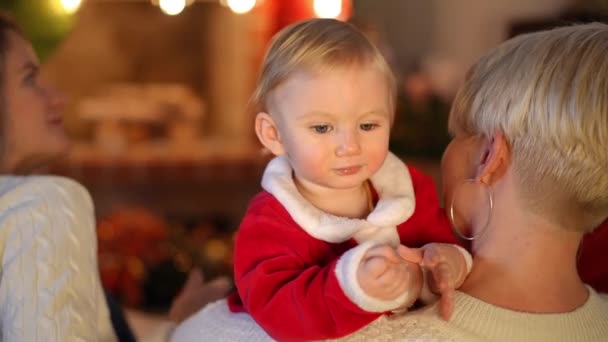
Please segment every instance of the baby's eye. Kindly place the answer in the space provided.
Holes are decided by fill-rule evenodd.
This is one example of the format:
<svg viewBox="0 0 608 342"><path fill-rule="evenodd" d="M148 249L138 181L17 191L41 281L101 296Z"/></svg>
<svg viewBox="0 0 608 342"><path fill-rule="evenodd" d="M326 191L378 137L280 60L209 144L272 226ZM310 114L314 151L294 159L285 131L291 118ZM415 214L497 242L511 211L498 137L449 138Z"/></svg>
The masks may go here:
<svg viewBox="0 0 608 342"><path fill-rule="evenodd" d="M34 73L30 72L25 76L23 80L24 84L29 85L34 85L36 82L37 75Z"/></svg>
<svg viewBox="0 0 608 342"><path fill-rule="evenodd" d="M318 133L323 134L329 132L331 128L329 125L315 125L311 127L316 133Z"/></svg>
<svg viewBox="0 0 608 342"><path fill-rule="evenodd" d="M360 125L360 128L365 131L370 131L374 129L380 125L373 123L364 123Z"/></svg>

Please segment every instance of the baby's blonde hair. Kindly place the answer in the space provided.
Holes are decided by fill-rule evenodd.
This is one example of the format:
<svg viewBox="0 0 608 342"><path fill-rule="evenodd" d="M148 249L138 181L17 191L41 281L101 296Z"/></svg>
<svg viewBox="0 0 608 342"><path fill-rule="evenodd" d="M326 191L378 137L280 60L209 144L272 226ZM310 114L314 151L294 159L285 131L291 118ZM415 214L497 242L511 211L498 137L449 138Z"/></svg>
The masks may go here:
<svg viewBox="0 0 608 342"><path fill-rule="evenodd" d="M505 43L481 59L468 73L464 84L457 94L450 114L449 127L454 134L482 135L490 138L495 131L503 132L511 146L514 171L519 181L519 190L525 207L535 212L546 214L552 219L570 226L576 230L589 230L608 214L608 24L593 23L566 27L519 36Z"/></svg>
<svg viewBox="0 0 608 342"><path fill-rule="evenodd" d="M265 55L257 85L251 100L252 109L256 112L268 112L268 103L271 92L297 72L321 72L339 67L362 66L370 65L378 68L385 76L389 93L389 104L391 108L391 117L394 116L396 89L394 77L390 68L379 50L356 28L350 24L332 19L312 19L293 24L280 31L273 39L270 46Z"/></svg>

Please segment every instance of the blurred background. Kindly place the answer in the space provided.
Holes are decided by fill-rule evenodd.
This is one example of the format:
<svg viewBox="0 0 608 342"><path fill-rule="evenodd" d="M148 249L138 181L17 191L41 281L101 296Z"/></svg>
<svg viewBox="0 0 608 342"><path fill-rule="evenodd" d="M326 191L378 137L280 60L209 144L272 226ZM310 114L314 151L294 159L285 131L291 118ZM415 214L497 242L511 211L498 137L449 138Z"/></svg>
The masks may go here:
<svg viewBox="0 0 608 342"><path fill-rule="evenodd" d="M150 312L166 310L191 268L201 268L207 279L231 273L233 236L250 198L260 189L260 178L268 158L262 154L253 132L253 116L246 108L266 46L274 33L295 21L312 17L331 17L349 21L361 28L385 54L399 83L398 113L391 142L393 152L437 178L439 158L448 140L445 126L450 103L468 67L481 55L512 35L571 22L602 20L608 9L607 0L256 0L1 0L0 8L11 11L31 37L43 64L43 75L71 98L65 122L76 143L69 156L45 171L68 176L82 182L92 194L97 209L101 277L105 287L127 307Z"/></svg>

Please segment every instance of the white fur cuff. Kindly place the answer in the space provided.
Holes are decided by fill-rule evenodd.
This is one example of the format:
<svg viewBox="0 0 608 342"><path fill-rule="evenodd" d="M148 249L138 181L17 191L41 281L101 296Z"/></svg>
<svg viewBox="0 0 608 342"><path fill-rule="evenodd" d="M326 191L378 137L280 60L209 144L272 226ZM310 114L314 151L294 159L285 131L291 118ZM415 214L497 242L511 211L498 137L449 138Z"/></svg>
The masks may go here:
<svg viewBox="0 0 608 342"><path fill-rule="evenodd" d="M358 283L357 278L357 270L360 263L367 251L377 245L373 242L367 242L357 246L343 254L340 258L337 263L335 272L339 283L346 296L358 306L362 309L369 312L385 312L400 308L405 304L409 297L409 293L407 291L396 299L388 301L375 298L370 296L365 293Z"/></svg>
<svg viewBox="0 0 608 342"><path fill-rule="evenodd" d="M470 272L472 268L473 262L471 254L465 249L463 247L456 245L454 245L462 254L465 260L467 272L466 271L467 276Z"/></svg>
<svg viewBox="0 0 608 342"><path fill-rule="evenodd" d="M353 238L359 243L379 238L395 246L399 244L399 236L395 227L410 218L415 209L415 196L411 176L406 165L393 154L389 153L382 166L370 179L373 187L378 195L378 202L373 210L366 219L356 219L331 215L315 207L300 193L295 184L289 159L285 156L276 157L268 163L262 179L262 187L276 198L300 227L314 238L331 243L340 243Z"/></svg>

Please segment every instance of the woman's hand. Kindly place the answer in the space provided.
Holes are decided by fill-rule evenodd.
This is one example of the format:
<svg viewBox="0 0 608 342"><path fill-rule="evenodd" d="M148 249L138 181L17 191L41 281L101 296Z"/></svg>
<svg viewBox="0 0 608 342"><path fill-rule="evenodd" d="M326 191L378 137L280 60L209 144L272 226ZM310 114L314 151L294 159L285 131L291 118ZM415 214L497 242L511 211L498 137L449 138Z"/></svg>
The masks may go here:
<svg viewBox="0 0 608 342"><path fill-rule="evenodd" d="M370 296L383 300L394 300L410 290L413 294L402 307L409 307L416 300L422 286L422 281L420 276L416 276L415 272L420 272L419 267L416 262L410 262L403 259L394 248L386 245L372 248L367 252L359 266L357 273L357 278L360 285L364 292Z"/></svg>
<svg viewBox="0 0 608 342"><path fill-rule="evenodd" d="M225 277L218 278L206 283L200 270L194 268L190 273L188 278L182 290L173 301L169 313L169 319L175 323L179 323L188 318L209 303L220 299L226 296L231 287L231 283L229 279Z"/></svg>

